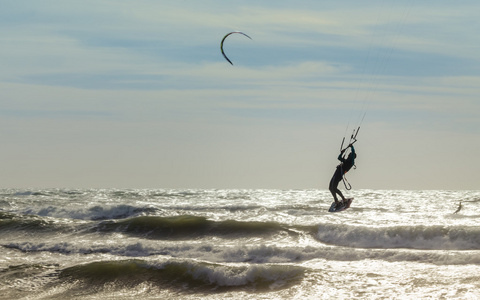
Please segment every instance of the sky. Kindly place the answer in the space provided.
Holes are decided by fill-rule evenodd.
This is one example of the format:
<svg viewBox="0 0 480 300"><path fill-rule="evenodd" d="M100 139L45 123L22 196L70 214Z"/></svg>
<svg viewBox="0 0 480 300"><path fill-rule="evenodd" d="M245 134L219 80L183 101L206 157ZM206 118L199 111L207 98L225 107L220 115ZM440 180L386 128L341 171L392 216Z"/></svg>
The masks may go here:
<svg viewBox="0 0 480 300"><path fill-rule="evenodd" d="M346 1L239 1L207 0L201 1L125 0L81 1L25 0L0 3L0 158L0 188L143 188L326 189L335 169L342 140L360 126L355 146L357 153L356 168L346 175L354 189L480 189L480 55L480 1L416 1L410 0ZM242 31L253 39L234 33L225 40L224 49L233 66L224 59L220 51L220 40L231 31Z"/></svg>

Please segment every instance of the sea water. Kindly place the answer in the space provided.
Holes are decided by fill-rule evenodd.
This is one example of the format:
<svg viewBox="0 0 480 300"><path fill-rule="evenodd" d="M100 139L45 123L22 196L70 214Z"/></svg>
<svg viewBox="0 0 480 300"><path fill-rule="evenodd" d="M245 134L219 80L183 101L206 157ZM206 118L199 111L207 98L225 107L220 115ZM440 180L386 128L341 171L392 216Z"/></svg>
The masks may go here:
<svg viewBox="0 0 480 300"><path fill-rule="evenodd" d="M378 299L387 298L480 299L480 191L421 191L359 190L346 193L355 198L349 210L336 213L327 212L333 199L328 191L316 190L197 190L162 189L122 190L70 190L60 189L38 190L0 189L0 299L196 299L205 297L209 299ZM462 209L454 214L461 201Z"/></svg>

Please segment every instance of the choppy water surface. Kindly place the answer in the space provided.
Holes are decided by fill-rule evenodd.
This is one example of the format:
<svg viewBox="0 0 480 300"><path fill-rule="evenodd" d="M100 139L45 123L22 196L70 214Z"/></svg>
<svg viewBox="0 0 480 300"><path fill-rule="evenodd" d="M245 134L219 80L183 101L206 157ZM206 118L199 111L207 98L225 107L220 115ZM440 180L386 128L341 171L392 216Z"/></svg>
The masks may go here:
<svg viewBox="0 0 480 300"><path fill-rule="evenodd" d="M212 299L237 298L261 299L284 298L352 298L363 299L396 297L411 298L441 298L476 299L480 297L480 191L391 191L361 190L350 193L355 199L350 209L339 213L327 213L332 200L328 191L306 190L26 190L7 189L0 192L0 299L130 299L137 298L164 299L173 298L194 299L207 296ZM461 200L463 209L454 215Z"/></svg>

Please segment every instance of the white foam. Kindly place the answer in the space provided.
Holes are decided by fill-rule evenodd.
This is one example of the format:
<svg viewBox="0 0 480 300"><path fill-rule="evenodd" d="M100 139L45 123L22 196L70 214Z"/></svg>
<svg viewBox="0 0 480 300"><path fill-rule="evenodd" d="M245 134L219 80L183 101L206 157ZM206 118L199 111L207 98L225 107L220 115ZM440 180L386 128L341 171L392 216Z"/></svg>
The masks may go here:
<svg viewBox="0 0 480 300"><path fill-rule="evenodd" d="M430 226L422 226L424 225L411 226L377 227L333 225L325 225L319 227L317 238L322 242L327 244L350 247L361 248L385 248L383 249L396 248L427 249L438 250L467 250L480 249L480 227L470 227L466 228L458 227Z"/></svg>
<svg viewBox="0 0 480 300"><path fill-rule="evenodd" d="M172 243L161 247L155 241L129 242L118 244L108 244L97 242L80 242L42 242L38 243L26 242L12 242L2 245L8 248L17 249L24 252L44 252L59 253L68 255L79 254L108 254L120 257L138 257L181 258L198 259L218 263L280 264L299 263L319 259L337 261L356 261L368 259L382 260L391 262L402 261L421 262L442 265L480 264L480 253L476 251L452 250L447 252L440 250L434 252L414 249L361 249L337 247L280 247L273 245L258 245L252 246L240 245L229 247L219 246L208 243L201 243L194 245L187 243Z"/></svg>
<svg viewBox="0 0 480 300"><path fill-rule="evenodd" d="M200 280L205 283L221 287L230 287L263 284L268 284L270 288L277 288L301 275L306 270L302 267L287 265L224 265L220 264L204 263L200 261L175 261L170 260L160 263L153 263L154 267L161 269L174 265L187 269L186 273L191 275L196 280Z"/></svg>
<svg viewBox="0 0 480 300"><path fill-rule="evenodd" d="M128 205L114 205L112 206L108 205L104 206L96 205L97 206L83 207L68 206L68 208L61 206L48 206L30 207L21 211L22 214L31 215L36 215L44 217L49 217L82 220L100 220L117 219L138 216L153 212L156 210L151 207L139 207Z"/></svg>

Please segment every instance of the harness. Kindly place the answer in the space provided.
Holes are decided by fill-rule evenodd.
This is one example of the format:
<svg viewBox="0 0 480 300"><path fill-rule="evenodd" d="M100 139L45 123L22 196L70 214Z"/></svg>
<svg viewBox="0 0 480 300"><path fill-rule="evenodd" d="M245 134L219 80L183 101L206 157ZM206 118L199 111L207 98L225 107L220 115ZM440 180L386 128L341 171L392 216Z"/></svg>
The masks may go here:
<svg viewBox="0 0 480 300"><path fill-rule="evenodd" d="M352 188L351 184L348 181L346 177L346 172L343 171L343 163L340 164L340 168L342 175L342 180L344 184L346 190L351 190ZM352 166L355 170L356 169L356 165L355 164Z"/></svg>

